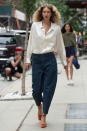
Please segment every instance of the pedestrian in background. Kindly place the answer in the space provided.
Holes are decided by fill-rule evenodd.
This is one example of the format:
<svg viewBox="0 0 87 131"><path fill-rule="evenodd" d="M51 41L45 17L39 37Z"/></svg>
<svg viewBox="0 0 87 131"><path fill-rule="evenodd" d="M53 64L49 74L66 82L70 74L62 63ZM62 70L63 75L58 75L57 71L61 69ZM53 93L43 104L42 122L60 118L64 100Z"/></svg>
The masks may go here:
<svg viewBox="0 0 87 131"><path fill-rule="evenodd" d="M83 46L83 42L84 42L82 33L80 32L79 31L77 43L78 44L78 48L82 48Z"/></svg>
<svg viewBox="0 0 87 131"><path fill-rule="evenodd" d="M15 56L11 56L7 61L5 65L4 63L1 73L1 75L7 79L8 76L10 81L11 79L12 81L12 77L20 78L21 76L22 71L23 73L23 68L22 55L23 51L22 53L22 49L18 48L20 49L16 49L15 54Z"/></svg>
<svg viewBox="0 0 87 131"><path fill-rule="evenodd" d="M38 120L42 120L41 121L40 127L43 128L47 126L46 121L46 116L48 113L49 108L55 91L57 79L57 64L55 56L55 52L58 52L59 56L60 54L61 61L64 67L66 68L66 58L64 45L60 28L59 24L60 22L60 15L56 8L52 5L51 4L47 4L40 7L40 8L35 11L33 18L33 23L31 28L31 32L29 37L29 41L27 51L27 58L26 65L28 69L31 65L30 59L32 54L32 81L33 97L38 108Z"/></svg>
<svg viewBox="0 0 87 131"><path fill-rule="evenodd" d="M61 31L62 31L63 35L63 38L66 52L66 56L67 66L66 70L67 80L67 84L74 84L73 81L73 67L72 63L75 55L76 55L76 38L74 32L73 34L73 30L70 24L69 25L68 23L64 25Z"/></svg>

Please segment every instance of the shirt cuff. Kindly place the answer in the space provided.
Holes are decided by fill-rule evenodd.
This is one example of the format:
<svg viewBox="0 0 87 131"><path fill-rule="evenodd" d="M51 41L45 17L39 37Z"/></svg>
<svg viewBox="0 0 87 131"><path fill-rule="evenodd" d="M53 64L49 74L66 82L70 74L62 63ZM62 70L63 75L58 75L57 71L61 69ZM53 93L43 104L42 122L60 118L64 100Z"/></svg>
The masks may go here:
<svg viewBox="0 0 87 131"><path fill-rule="evenodd" d="M31 63L30 59L28 58L26 58L26 63Z"/></svg>

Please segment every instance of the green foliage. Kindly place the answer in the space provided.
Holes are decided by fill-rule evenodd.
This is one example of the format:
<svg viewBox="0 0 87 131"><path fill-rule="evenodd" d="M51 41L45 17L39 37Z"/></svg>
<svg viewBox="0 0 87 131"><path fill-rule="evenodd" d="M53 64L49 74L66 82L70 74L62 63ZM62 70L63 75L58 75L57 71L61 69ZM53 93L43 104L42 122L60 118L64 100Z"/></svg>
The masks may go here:
<svg viewBox="0 0 87 131"><path fill-rule="evenodd" d="M66 13L64 19L65 22L68 21L69 19L72 19L69 22L73 26L74 30L75 30L79 32L80 31L80 27L82 27L82 22L81 22L82 21L82 16L83 14L78 14L78 12L76 8L69 8L69 6L66 11ZM75 15L77 16L75 17ZM68 14L68 15L67 15ZM77 14L77 15L76 14Z"/></svg>
<svg viewBox="0 0 87 131"><path fill-rule="evenodd" d="M59 11L60 12L62 17L65 17L65 12L66 14L67 7L63 1L64 0L46 0L46 2L54 5L55 7L56 5L56 7Z"/></svg>
<svg viewBox="0 0 87 131"><path fill-rule="evenodd" d="M87 27L85 30L84 40L87 40Z"/></svg>
<svg viewBox="0 0 87 131"><path fill-rule="evenodd" d="M15 4L17 8L23 10L24 8L27 13L27 15L28 13L31 17L32 15L36 9L42 5L44 3L49 3L55 5L56 7L59 11L63 20L64 20L64 24L65 23L69 20L70 20L70 22L73 27L76 31L79 31L80 27L82 27L82 23L81 22L83 18L82 19L82 15L80 15L74 18L74 15L79 12L77 10L76 8L69 8L64 2L64 0L15 0Z"/></svg>
<svg viewBox="0 0 87 131"><path fill-rule="evenodd" d="M36 8L35 4L36 2L36 0L22 0L23 8L25 9L26 13L30 15L31 16Z"/></svg>
<svg viewBox="0 0 87 131"><path fill-rule="evenodd" d="M76 18L74 19L70 22L73 27L73 29L77 31L78 32L80 32L80 27L82 26L78 19L79 18Z"/></svg>
<svg viewBox="0 0 87 131"><path fill-rule="evenodd" d="M81 23L82 15L80 15L74 18L74 15L78 13L77 9L75 8L69 8L64 2L64 0L46 0L46 2L52 4L56 6L60 13L62 18L63 18L65 24L69 19L71 19L70 22L71 25L73 26L74 30L79 31L79 30L82 25Z"/></svg>

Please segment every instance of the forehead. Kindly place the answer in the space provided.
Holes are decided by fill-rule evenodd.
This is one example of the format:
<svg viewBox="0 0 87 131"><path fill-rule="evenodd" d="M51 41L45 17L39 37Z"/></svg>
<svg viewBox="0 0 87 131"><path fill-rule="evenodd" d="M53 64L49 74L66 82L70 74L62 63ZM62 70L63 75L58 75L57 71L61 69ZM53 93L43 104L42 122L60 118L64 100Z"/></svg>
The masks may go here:
<svg viewBox="0 0 87 131"><path fill-rule="evenodd" d="M70 25L68 24L66 24L65 27L70 27Z"/></svg>
<svg viewBox="0 0 87 131"><path fill-rule="evenodd" d="M16 53L16 56L21 56L23 54L19 53Z"/></svg>
<svg viewBox="0 0 87 131"><path fill-rule="evenodd" d="M47 7L45 7L44 6L43 11L50 11L52 10Z"/></svg>

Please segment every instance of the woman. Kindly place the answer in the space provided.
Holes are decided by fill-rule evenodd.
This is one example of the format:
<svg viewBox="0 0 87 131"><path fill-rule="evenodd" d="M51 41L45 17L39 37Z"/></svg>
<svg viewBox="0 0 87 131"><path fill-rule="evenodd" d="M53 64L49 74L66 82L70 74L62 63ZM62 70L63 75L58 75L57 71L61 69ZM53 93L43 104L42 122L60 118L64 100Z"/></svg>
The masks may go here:
<svg viewBox="0 0 87 131"><path fill-rule="evenodd" d="M72 79L73 77L73 69L72 62L74 58L75 54L76 55L75 51L76 53L76 40L75 36L73 32L73 30L70 24L65 24L63 28L62 29L64 43L66 52L66 56L67 66L66 70L67 80L67 84L74 84ZM69 75L69 70L70 72L70 78ZM70 67L70 71L69 69Z"/></svg>
<svg viewBox="0 0 87 131"><path fill-rule="evenodd" d="M30 35L29 40L27 51L27 59L26 64L27 68L29 68L31 64L30 65L31 54L32 56L32 79L33 97L35 101L38 108L38 120L41 120L40 128L41 127L43 128L47 126L46 121L46 116L48 113L49 108L53 97L56 85L57 79L57 64L54 53L56 52L60 55L61 61L64 67L66 68L66 58L63 40L62 37L60 27L59 25L60 21L60 16L58 11L57 13L57 10L53 5L48 4L41 6L34 14L33 18L33 22Z"/></svg>

